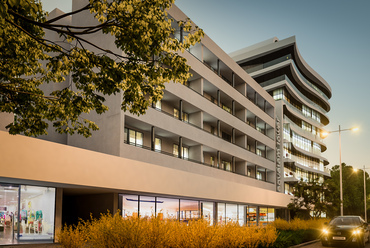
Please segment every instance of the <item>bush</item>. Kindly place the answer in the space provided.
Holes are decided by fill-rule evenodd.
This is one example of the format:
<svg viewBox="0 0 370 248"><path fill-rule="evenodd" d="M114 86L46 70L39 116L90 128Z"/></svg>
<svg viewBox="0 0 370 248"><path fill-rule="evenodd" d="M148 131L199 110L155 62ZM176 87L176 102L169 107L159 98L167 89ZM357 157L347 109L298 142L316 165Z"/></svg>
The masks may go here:
<svg viewBox="0 0 370 248"><path fill-rule="evenodd" d="M299 244L313 240L318 239L325 222L327 222L327 219L321 219L303 220L296 218L290 222L280 219L276 219L271 225L278 230L278 236L273 246L273 247L280 248L287 247Z"/></svg>
<svg viewBox="0 0 370 248"><path fill-rule="evenodd" d="M115 247L157 247L161 248L170 247L177 248L186 247L203 248L240 247L251 248L272 247L277 238L277 232L274 226L270 225L265 227L252 227L240 226L236 223L230 223L223 225L217 225L211 226L207 221L202 219L191 221L187 223L171 220L161 220L157 218L146 219L140 218L123 219L118 212L113 216L110 214L103 214L100 219L92 219L89 221L81 221L76 227L66 226L57 234L60 245L67 248L82 247L106 248Z"/></svg>

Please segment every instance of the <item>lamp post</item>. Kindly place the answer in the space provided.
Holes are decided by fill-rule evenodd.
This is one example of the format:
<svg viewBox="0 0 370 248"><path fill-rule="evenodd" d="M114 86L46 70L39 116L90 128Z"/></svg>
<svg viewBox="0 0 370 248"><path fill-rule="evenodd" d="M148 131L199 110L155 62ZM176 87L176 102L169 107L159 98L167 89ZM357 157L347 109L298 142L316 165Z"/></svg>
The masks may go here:
<svg viewBox="0 0 370 248"><path fill-rule="evenodd" d="M340 165L339 163L340 173L340 215L343 216L343 193L342 176L342 168L341 151L341 132L346 131L356 131L359 129L355 127L347 129L341 129L341 127L339 124L339 129L334 131L330 131L324 132L322 134L324 137L331 133L338 132L339 136L339 157Z"/></svg>

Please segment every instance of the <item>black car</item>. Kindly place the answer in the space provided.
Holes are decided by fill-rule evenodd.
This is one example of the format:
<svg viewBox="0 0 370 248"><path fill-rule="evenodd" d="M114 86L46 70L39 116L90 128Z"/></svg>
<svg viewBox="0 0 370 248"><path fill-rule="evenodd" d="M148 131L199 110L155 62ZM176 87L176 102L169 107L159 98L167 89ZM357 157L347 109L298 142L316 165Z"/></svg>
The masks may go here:
<svg viewBox="0 0 370 248"><path fill-rule="evenodd" d="M359 216L339 216L332 219L325 227L322 234L321 241L323 246L340 245L338 244L350 245L350 246L354 245L357 247L365 247L365 243L369 241L369 231L368 224Z"/></svg>

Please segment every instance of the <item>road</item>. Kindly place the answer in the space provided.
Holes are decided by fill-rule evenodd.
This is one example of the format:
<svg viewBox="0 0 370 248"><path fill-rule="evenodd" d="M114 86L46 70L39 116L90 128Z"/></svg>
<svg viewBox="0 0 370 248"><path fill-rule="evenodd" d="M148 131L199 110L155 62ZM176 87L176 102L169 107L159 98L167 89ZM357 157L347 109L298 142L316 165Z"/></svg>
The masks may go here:
<svg viewBox="0 0 370 248"><path fill-rule="evenodd" d="M304 248L323 248L323 245L322 247L321 242L315 242L315 243L305 246L301 247ZM370 248L370 243L366 243L365 248Z"/></svg>

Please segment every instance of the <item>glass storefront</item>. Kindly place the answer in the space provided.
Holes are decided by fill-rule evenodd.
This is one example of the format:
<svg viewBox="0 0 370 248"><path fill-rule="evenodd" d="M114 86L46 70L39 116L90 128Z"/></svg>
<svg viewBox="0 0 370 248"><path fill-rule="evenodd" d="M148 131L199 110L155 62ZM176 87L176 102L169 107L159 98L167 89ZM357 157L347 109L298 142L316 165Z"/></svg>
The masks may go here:
<svg viewBox="0 0 370 248"><path fill-rule="evenodd" d="M54 240L55 202L55 188L31 186L27 185L0 185L0 245L14 243L18 240L24 241L41 240Z"/></svg>
<svg viewBox="0 0 370 248"><path fill-rule="evenodd" d="M271 208L255 206L251 206L240 204L233 204L218 202L209 202L193 200L187 200L176 198L170 198L149 196L133 195L120 195L122 204L122 216L125 218L135 218L139 216L142 217L147 218L155 216L161 219L169 219L178 220L185 222L196 219L203 218L209 221L210 225L213 225L215 220L219 224L223 224L231 222L238 223L241 225L264 225L275 220L275 209Z"/></svg>

